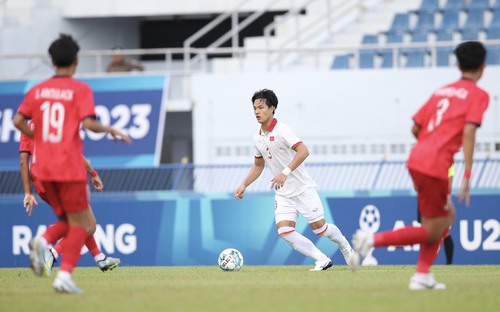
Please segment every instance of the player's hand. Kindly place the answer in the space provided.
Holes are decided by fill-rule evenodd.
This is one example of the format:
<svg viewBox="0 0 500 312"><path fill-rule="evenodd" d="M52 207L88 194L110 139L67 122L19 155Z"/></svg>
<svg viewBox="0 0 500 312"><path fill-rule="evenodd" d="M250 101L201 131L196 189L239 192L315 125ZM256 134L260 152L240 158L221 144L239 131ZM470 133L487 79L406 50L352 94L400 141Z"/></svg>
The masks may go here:
<svg viewBox="0 0 500 312"><path fill-rule="evenodd" d="M273 188L276 190L282 188L287 178L287 177L285 174L281 173L277 175L271 180L271 188Z"/></svg>
<svg viewBox="0 0 500 312"><path fill-rule="evenodd" d="M31 217L34 205L38 205L38 203L36 199L33 194L25 194L23 202L23 205L26 211L30 217Z"/></svg>
<svg viewBox="0 0 500 312"><path fill-rule="evenodd" d="M122 140L126 143L129 144L132 142L129 136L124 133L113 128L111 128L110 134L113 138L115 142L116 142L121 139Z"/></svg>
<svg viewBox="0 0 500 312"><path fill-rule="evenodd" d="M91 180L95 190L99 192L101 192L103 189L103 185L102 181L98 175L96 176L91 178Z"/></svg>
<svg viewBox="0 0 500 312"><path fill-rule="evenodd" d="M452 196L450 195L447 196L447 201L445 206L445 210L450 211L454 211L454 206L452 198Z"/></svg>
<svg viewBox="0 0 500 312"><path fill-rule="evenodd" d="M243 184L239 186L236 190L234 196L237 199L243 199L246 188Z"/></svg>
<svg viewBox="0 0 500 312"><path fill-rule="evenodd" d="M465 199L465 203L468 208L470 204L470 184L469 179L464 177L462 181L461 189L457 195L459 202L463 202Z"/></svg>

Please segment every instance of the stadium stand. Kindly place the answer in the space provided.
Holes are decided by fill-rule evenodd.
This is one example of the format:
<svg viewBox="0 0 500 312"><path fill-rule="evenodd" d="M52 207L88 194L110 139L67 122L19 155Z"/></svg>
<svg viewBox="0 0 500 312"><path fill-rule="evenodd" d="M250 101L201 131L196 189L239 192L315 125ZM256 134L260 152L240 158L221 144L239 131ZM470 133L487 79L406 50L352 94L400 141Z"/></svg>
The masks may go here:
<svg viewBox="0 0 500 312"><path fill-rule="evenodd" d="M396 13L388 29L377 34L364 35L360 46L376 44L381 45L377 51L363 49L359 49L359 64L355 64L351 67L365 69L386 68L393 66L416 67L436 66L441 67L454 66L452 51L453 46L459 41L474 40L500 40L500 0L493 1L487 0L448 0L444 1L428 0L422 0L419 7L414 10ZM488 65L498 65L499 44L486 44L489 52L487 61ZM372 39L380 36L385 37L385 44L395 44L398 48L390 51L383 47L380 41ZM383 61L377 67L377 62L373 62L374 55L378 55ZM396 60L404 59L407 61L393 63L394 56L389 55L397 51ZM428 43L428 49L420 48L424 43ZM434 42L440 43L437 47L433 47ZM412 47L413 44L419 44L418 48ZM450 44L444 48L443 44Z"/></svg>

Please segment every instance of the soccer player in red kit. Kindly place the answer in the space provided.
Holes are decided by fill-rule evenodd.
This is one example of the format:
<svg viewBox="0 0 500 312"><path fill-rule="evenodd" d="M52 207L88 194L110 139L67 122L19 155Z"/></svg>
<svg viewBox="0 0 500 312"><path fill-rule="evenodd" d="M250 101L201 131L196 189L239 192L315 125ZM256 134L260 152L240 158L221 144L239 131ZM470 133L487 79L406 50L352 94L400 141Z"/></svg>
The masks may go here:
<svg viewBox="0 0 500 312"><path fill-rule="evenodd" d="M87 231L90 215L87 188L87 179L83 154L83 143L79 134L80 125L89 130L100 133L108 133L115 139L121 138L129 144L131 139L125 134L110 127L103 126L96 120L93 93L88 84L72 79L78 63L77 54L79 50L78 44L68 35L61 34L48 48L55 70L55 76L35 85L28 91L13 120L14 125L23 133L34 140L33 162L36 166L38 179L45 190L45 194L59 220L50 226L42 236L34 238L30 243L30 263L36 275L42 276L44 268L44 257L47 246L54 243L61 238L65 239L62 262L58 273L52 285L57 292L81 294L84 292L74 284L71 275L78 262L81 249L88 237ZM30 118L36 126L36 131L32 131L26 122ZM30 197L27 204L32 206L34 197Z"/></svg>
<svg viewBox="0 0 500 312"><path fill-rule="evenodd" d="M365 257L370 249L385 246L400 246L420 244L420 251L417 262L416 272L410 280L409 290L436 289L446 289L445 284L436 282L429 269L437 257L440 244L448 232L455 219L455 211L451 199L447 196L449 191L448 170L453 163L454 154L463 146L465 171L458 197L459 201L465 200L467 207L469 203L469 193L476 129L481 125L484 113L489 105L489 95L475 84L481 77L485 67L486 49L479 41L462 42L455 50L462 79L438 89L413 117L414 123L412 131L417 141L410 154L407 165L417 192L418 208L422 218L422 227L409 226L401 229L374 234L369 234L359 230L353 236L354 253L351 259L351 268L356 269L361 259Z"/></svg>
<svg viewBox="0 0 500 312"><path fill-rule="evenodd" d="M33 153L33 140L22 133L20 143L20 168L23 185L25 192L25 196L23 202L26 208L28 215L31 216L33 207L30 203L38 205L38 202L33 197L30 181L32 181L36 191L42 199L50 205L49 199L45 196L45 191L37 176L36 169L36 165L32 163L30 157ZM116 258L108 257L101 252L93 236L96 229L96 221L93 213L91 209L90 215L88 231L89 236L85 242L85 245L94 258L98 266L103 272L113 269L120 264L120 259ZM61 255L63 250L64 240L60 240L53 248L47 248L45 252L45 261L43 275L47 277L51 276L53 266L59 255ZM102 191L103 187L102 181L97 173L86 159L84 159L87 173L91 176L92 183L96 191ZM31 121L29 125L33 131L35 126Z"/></svg>

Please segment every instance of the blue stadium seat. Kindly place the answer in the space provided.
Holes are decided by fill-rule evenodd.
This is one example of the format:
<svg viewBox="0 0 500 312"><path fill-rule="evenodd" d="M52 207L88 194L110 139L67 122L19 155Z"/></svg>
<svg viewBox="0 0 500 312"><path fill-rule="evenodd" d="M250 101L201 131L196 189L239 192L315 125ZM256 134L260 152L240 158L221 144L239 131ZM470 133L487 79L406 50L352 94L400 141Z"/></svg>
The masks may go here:
<svg viewBox="0 0 500 312"><path fill-rule="evenodd" d="M394 33L403 33L408 31L409 29L409 14L399 13L395 15L391 26L389 32Z"/></svg>
<svg viewBox="0 0 500 312"><path fill-rule="evenodd" d="M427 42L428 40L428 33L425 31L413 31L411 35L411 42L416 43L423 42Z"/></svg>
<svg viewBox="0 0 500 312"><path fill-rule="evenodd" d="M423 11L419 12L417 23L414 30L423 31L429 31L434 29L434 12Z"/></svg>
<svg viewBox="0 0 500 312"><path fill-rule="evenodd" d="M389 49L384 49L379 52L379 54L382 58L381 68L392 68L394 64L393 59L394 55L393 50Z"/></svg>
<svg viewBox="0 0 500 312"><path fill-rule="evenodd" d="M407 61L405 65L406 68L424 67L425 65L425 57L427 53L424 50L420 49L414 49L416 50L411 50L405 53L407 58Z"/></svg>
<svg viewBox="0 0 500 312"><path fill-rule="evenodd" d="M473 0L467 5L467 9L480 9L484 10L489 9L489 0ZM497 2L498 4L498 1Z"/></svg>
<svg viewBox="0 0 500 312"><path fill-rule="evenodd" d="M453 51L453 48L449 47L440 47L436 49L436 66L441 67L446 67L450 66L449 61L450 56Z"/></svg>
<svg viewBox="0 0 500 312"><path fill-rule="evenodd" d="M500 46L487 46L487 56L486 63L489 65L500 65Z"/></svg>
<svg viewBox="0 0 500 312"><path fill-rule="evenodd" d="M446 29L442 29L444 30L439 30L436 34L436 40L439 42L444 42L453 41L453 31L448 30Z"/></svg>
<svg viewBox="0 0 500 312"><path fill-rule="evenodd" d="M369 69L374 68L374 59L378 51L374 50L361 50L359 56L359 67L362 69Z"/></svg>
<svg viewBox="0 0 500 312"><path fill-rule="evenodd" d="M455 30L459 28L459 11L454 9L443 10L443 18L441 24L438 29L438 31L441 30Z"/></svg>
<svg viewBox="0 0 500 312"><path fill-rule="evenodd" d="M458 10L462 10L465 6L465 1L463 0L447 0L446 4L445 4L443 9L447 10L449 9Z"/></svg>
<svg viewBox="0 0 500 312"><path fill-rule="evenodd" d="M349 54L339 55L335 56L334 61L331 67L331 69L349 69L350 67L350 60L352 56L352 55L350 52Z"/></svg>
<svg viewBox="0 0 500 312"><path fill-rule="evenodd" d="M464 29L462 32L462 39L463 41L478 40L479 36L479 31L476 29Z"/></svg>
<svg viewBox="0 0 500 312"><path fill-rule="evenodd" d="M479 30L484 28L484 10L480 9L470 9L472 10L468 10L468 13L466 22L464 26L463 25L463 29L474 29Z"/></svg>
<svg viewBox="0 0 500 312"><path fill-rule="evenodd" d="M405 35L398 33L390 33L390 32L386 34L387 38L386 43L391 44L399 43L403 43L403 36Z"/></svg>
<svg viewBox="0 0 500 312"><path fill-rule="evenodd" d="M500 7L498 8L497 8L492 11L493 15L491 22L489 26L489 28L500 28ZM500 3L500 0L498 0L497 3Z"/></svg>
<svg viewBox="0 0 500 312"><path fill-rule="evenodd" d="M432 11L432 12L436 11L440 9L439 4L439 0L422 0L421 4L418 10L422 12L423 11Z"/></svg>
<svg viewBox="0 0 500 312"><path fill-rule="evenodd" d="M500 28L489 28L487 31L487 39L500 39Z"/></svg>
<svg viewBox="0 0 500 312"><path fill-rule="evenodd" d="M364 35L362 40L362 44L378 44L378 35Z"/></svg>

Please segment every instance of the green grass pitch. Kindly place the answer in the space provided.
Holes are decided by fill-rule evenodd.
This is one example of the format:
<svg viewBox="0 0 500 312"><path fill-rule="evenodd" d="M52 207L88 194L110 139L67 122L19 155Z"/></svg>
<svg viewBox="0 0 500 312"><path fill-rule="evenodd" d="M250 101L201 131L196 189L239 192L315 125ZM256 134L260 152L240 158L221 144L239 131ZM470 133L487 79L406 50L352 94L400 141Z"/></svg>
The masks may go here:
<svg viewBox="0 0 500 312"><path fill-rule="evenodd" d="M246 266L239 272L224 272L216 266L194 267L119 267L110 272L103 273L93 267L77 268L74 273L74 280L86 293L82 296L56 294L51 287L52 279L36 277L29 268L16 268L0 269L0 311L194 311L198 312L213 311L287 311L436 311L500 311L500 266L463 266L433 266L436 279L447 284L448 290L412 292L408 290L408 282L414 270L414 266L389 266L363 267L355 273L350 272L346 266L335 266L329 270L321 272L309 272L307 266Z"/></svg>

